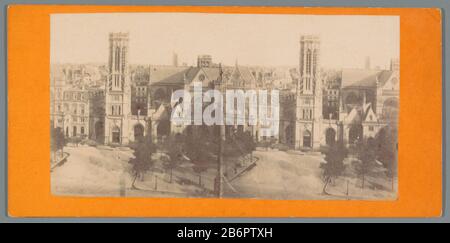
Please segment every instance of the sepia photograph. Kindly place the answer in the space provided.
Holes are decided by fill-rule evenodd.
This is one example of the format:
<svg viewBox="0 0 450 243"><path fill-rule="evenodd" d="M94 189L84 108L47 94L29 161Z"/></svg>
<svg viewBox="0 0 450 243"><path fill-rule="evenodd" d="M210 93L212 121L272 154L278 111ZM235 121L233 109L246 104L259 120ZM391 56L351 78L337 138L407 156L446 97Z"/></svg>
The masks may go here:
<svg viewBox="0 0 450 243"><path fill-rule="evenodd" d="M398 147L400 84L400 20L399 16L265 14L161 13L91 13L87 14L50 14L50 177L51 193L56 196L102 197L205 198L228 198L294 200L396 200L398 196Z"/></svg>

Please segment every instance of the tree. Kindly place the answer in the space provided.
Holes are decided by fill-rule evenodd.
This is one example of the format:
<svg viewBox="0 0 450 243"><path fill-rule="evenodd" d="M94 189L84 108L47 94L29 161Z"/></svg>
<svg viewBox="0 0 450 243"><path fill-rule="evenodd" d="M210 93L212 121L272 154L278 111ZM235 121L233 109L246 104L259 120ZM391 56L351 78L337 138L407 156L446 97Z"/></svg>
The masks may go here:
<svg viewBox="0 0 450 243"><path fill-rule="evenodd" d="M50 128L51 142L50 140L51 150L52 152L56 152L64 147L65 142L63 130L59 127L52 127Z"/></svg>
<svg viewBox="0 0 450 243"><path fill-rule="evenodd" d="M55 127L50 127L50 137L51 135L50 143L50 147L52 154L52 160L56 160L57 155L56 157L58 151L63 149L65 142L63 130L59 127L53 128Z"/></svg>
<svg viewBox="0 0 450 243"><path fill-rule="evenodd" d="M240 139L244 145L244 148L247 153L252 153L256 148L256 144L253 138L253 137L250 132L244 132L240 137Z"/></svg>
<svg viewBox="0 0 450 243"><path fill-rule="evenodd" d="M364 190L365 184L365 176L372 171L376 164L376 156L377 158L376 150L376 146L372 139L366 140L368 141L359 140L356 145L356 150L357 160L354 160L352 163L355 169L358 176L362 177L362 187Z"/></svg>
<svg viewBox="0 0 450 243"><path fill-rule="evenodd" d="M397 158L398 135L397 126L387 126L379 131L375 139L377 151L376 150L377 156L377 160L379 160L387 170L386 173L391 180L392 185L390 189L394 190L394 178L397 173L397 165L398 167Z"/></svg>
<svg viewBox="0 0 450 243"><path fill-rule="evenodd" d="M175 135L171 135L166 139L162 145L162 149L168 156L168 157L164 162L164 166L165 168L170 170L170 182L172 182L173 174L173 169L179 164L183 157L186 144L185 139L187 138L183 135L179 134Z"/></svg>
<svg viewBox="0 0 450 243"><path fill-rule="evenodd" d="M393 178L396 173L397 169L397 131L396 127L387 127L380 130L375 139L377 151L377 158L383 165L387 170L387 175Z"/></svg>
<svg viewBox="0 0 450 243"><path fill-rule="evenodd" d="M236 133L227 140L225 146L225 151L224 155L227 157L241 157L246 160L249 159L247 155L250 155L250 161L251 163L253 161L252 152L255 150L256 144L250 132L239 131Z"/></svg>
<svg viewBox="0 0 450 243"><path fill-rule="evenodd" d="M199 184L201 184L201 173L207 170L208 164L212 161L216 161L216 154L218 143L214 140L218 137L208 135L208 133L200 131L196 131L189 135L186 139L186 143L185 150L186 155L194 165L193 168L195 172L199 174Z"/></svg>
<svg viewBox="0 0 450 243"><path fill-rule="evenodd" d="M332 144L325 152L325 159L326 163L322 163L320 166L322 170L323 175L324 185L322 192L328 196L327 190L326 192L327 187L333 178L337 178L342 174L345 169L344 160L347 156L348 152L342 142L338 142Z"/></svg>
<svg viewBox="0 0 450 243"><path fill-rule="evenodd" d="M133 181L131 187L133 189L137 189L135 185L137 178L141 176L146 172L151 169L154 163L152 159L152 155L156 150L155 145L151 141L151 139L146 137L146 138L139 139L133 148L135 153L133 153L134 157L129 162L131 165L131 172L133 177L134 175Z"/></svg>

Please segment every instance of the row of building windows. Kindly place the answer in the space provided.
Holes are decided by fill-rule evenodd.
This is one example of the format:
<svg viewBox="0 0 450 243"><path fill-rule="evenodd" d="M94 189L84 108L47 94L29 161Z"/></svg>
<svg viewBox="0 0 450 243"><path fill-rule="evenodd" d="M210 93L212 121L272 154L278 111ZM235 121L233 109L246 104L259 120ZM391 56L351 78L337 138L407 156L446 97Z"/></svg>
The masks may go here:
<svg viewBox="0 0 450 243"><path fill-rule="evenodd" d="M75 122L85 123L87 121L85 117L82 117L72 116L72 121Z"/></svg>
<svg viewBox="0 0 450 243"><path fill-rule="evenodd" d="M80 92L65 92L64 95L64 99L67 100L76 100L80 101L85 99L85 97L84 93Z"/></svg>
<svg viewBox="0 0 450 243"><path fill-rule="evenodd" d="M65 119L66 124L67 123L70 123L72 121L74 123L86 123L88 121L87 117L83 117L73 116L74 115L70 116L70 117ZM56 120L59 122L57 123L62 124L64 119L60 118ZM69 118L71 117L71 119Z"/></svg>
<svg viewBox="0 0 450 243"><path fill-rule="evenodd" d="M77 126L73 126L72 128L72 132L71 136L77 136L78 134L78 130ZM85 130L84 126L81 126L80 129L80 135L85 135ZM66 135L67 137L70 136L69 131L69 127L66 127Z"/></svg>
<svg viewBox="0 0 450 243"><path fill-rule="evenodd" d="M142 97L137 97L136 99L135 97L135 102L140 103L147 103L147 99Z"/></svg>
<svg viewBox="0 0 450 243"><path fill-rule="evenodd" d="M136 89L136 96L141 97L145 97L147 94L147 87L143 86L137 86Z"/></svg>
<svg viewBox="0 0 450 243"><path fill-rule="evenodd" d="M331 89L327 91L328 93L328 95L338 95L338 91L336 90Z"/></svg>
<svg viewBox="0 0 450 243"><path fill-rule="evenodd" d="M62 106L61 104L57 104L56 109L57 112L62 112L74 114L79 114L84 115L85 113L85 105L83 104L77 105L79 104L72 104L70 107L68 103L66 103ZM64 107L64 110L63 109Z"/></svg>

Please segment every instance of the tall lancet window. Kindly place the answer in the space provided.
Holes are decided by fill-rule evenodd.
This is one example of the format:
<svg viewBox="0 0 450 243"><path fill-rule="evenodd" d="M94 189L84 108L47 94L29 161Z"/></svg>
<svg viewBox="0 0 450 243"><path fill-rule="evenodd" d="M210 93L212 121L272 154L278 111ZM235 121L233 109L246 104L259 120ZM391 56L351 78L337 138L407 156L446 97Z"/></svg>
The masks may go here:
<svg viewBox="0 0 450 243"><path fill-rule="evenodd" d="M316 74L317 62L317 50L314 50L313 57L313 74Z"/></svg>
<svg viewBox="0 0 450 243"><path fill-rule="evenodd" d="M113 70L112 61L113 57L112 59L113 55L113 48L112 44L110 44L110 48L109 52L110 50L109 54L110 52L109 61L109 71L111 72Z"/></svg>
<svg viewBox="0 0 450 243"><path fill-rule="evenodd" d="M311 74L311 50L307 50L306 63L306 72L307 74Z"/></svg>
<svg viewBox="0 0 450 243"><path fill-rule="evenodd" d="M125 57L126 49L125 47L122 47L122 51L121 56L122 56L121 63L121 71L123 72L125 69L125 65L126 65L125 61Z"/></svg>
<svg viewBox="0 0 450 243"><path fill-rule="evenodd" d="M120 59L120 51L119 47L116 47L115 56L116 54L115 59L115 70L118 71L119 71Z"/></svg>

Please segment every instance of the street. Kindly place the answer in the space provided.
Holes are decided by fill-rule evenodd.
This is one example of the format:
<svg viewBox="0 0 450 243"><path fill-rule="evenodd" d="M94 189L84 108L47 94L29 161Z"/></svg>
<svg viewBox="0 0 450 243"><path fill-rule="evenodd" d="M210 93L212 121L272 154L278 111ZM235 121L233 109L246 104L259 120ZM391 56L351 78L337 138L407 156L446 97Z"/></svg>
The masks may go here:
<svg viewBox="0 0 450 243"><path fill-rule="evenodd" d="M244 175L238 178L231 183L239 193L233 197L276 199L323 199L321 192L323 183L320 178L320 170L319 166L321 158L317 156L303 155L298 154L271 150L273 151L255 151L253 155L260 158L255 167Z"/></svg>
<svg viewBox="0 0 450 243"><path fill-rule="evenodd" d="M132 150L125 148L111 148L106 146L96 147L84 146L72 147L68 146L64 149L70 155L65 163L53 169L51 173L52 192L57 195L101 196L154 197L213 197L213 181L217 172L212 168L202 174L201 187L198 183L199 176L192 169L184 168L174 168L172 182L168 173L162 167L160 163L155 162L154 168L137 180L136 186L139 190L131 189L132 178L130 174L128 160L133 157ZM350 199L395 199L395 193L385 190L374 189L367 186L364 190L359 186L360 180L355 177L340 177L328 186L329 195L322 194L323 182L321 178L320 163L323 157L319 154L303 154L293 151L288 152L275 150L265 151L254 151L253 155L258 158L256 165L233 180L224 184L224 197L231 198L250 198L300 200L329 199L345 200ZM367 176L367 185L370 185L370 180L390 184L386 179ZM157 155L154 161L158 161Z"/></svg>

